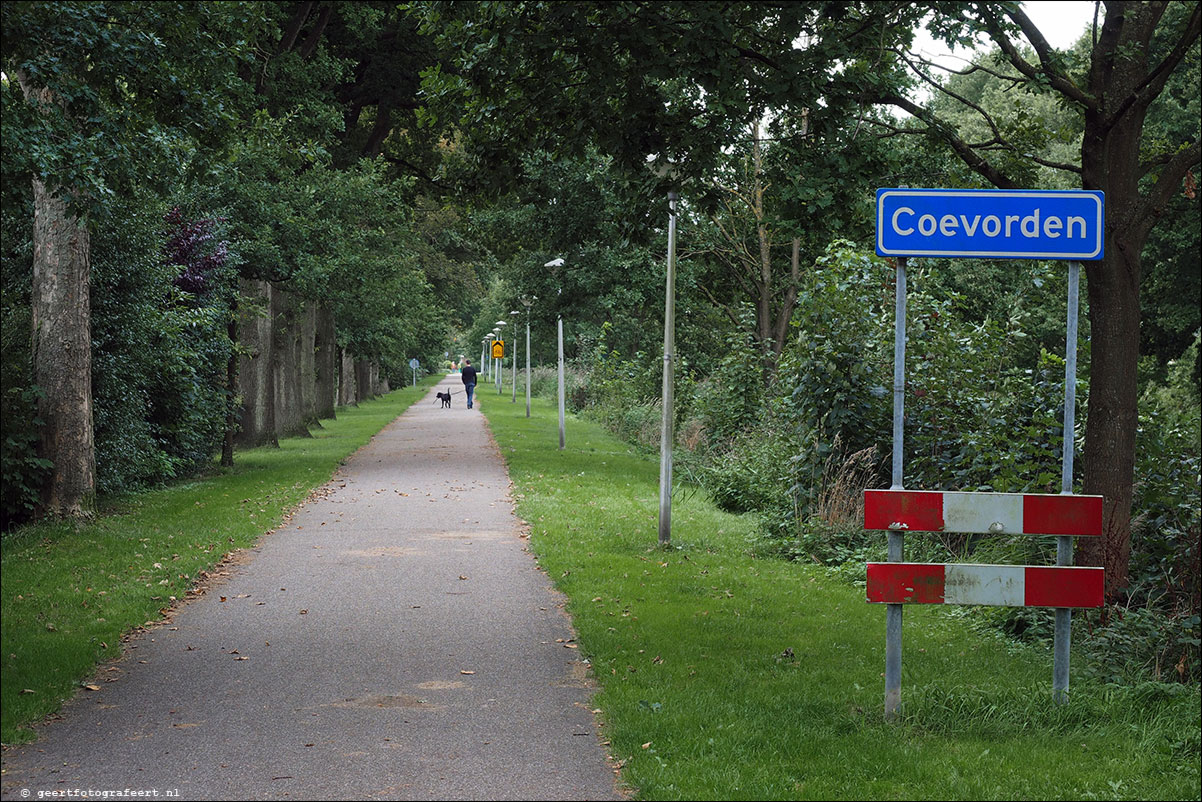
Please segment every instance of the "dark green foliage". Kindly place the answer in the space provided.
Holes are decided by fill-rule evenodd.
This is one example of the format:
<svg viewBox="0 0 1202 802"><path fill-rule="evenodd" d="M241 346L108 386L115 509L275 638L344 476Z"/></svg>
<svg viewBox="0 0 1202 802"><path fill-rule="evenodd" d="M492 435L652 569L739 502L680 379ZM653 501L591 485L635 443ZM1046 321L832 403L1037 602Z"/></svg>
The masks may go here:
<svg viewBox="0 0 1202 802"><path fill-rule="evenodd" d="M3 488L0 498L0 529L6 530L11 526L26 520L36 511L42 484L53 462L37 456L37 428L40 422L36 415L38 389L13 387L4 389L2 399L3 439L0 443L0 466Z"/></svg>
<svg viewBox="0 0 1202 802"><path fill-rule="evenodd" d="M1198 361L1199 335L1195 334L1194 342L1177 361L1169 363L1166 385L1149 387L1141 402L1141 420L1135 508L1139 513L1133 524L1131 571L1132 582L1126 593L1133 613L1147 610L1146 616L1129 623L1122 614L1107 624L1117 639L1138 625L1144 633L1131 642L1143 648L1127 650L1128 662L1175 679L1195 681L1202 677L1202 656L1199 649L1202 607L1202 468L1202 411L1194 371Z"/></svg>
<svg viewBox="0 0 1202 802"><path fill-rule="evenodd" d="M795 489L806 508L814 497L824 468L835 453L849 454L886 439L889 435L892 336L890 296L893 282L883 261L860 252L847 242L834 242L807 277L799 296L798 311L794 318L795 341L790 343L782 360L780 381L789 395L785 409L797 432L798 452L792 456L798 463L799 486Z"/></svg>
<svg viewBox="0 0 1202 802"><path fill-rule="evenodd" d="M1200 614L1167 613L1164 609L1156 607L1113 609L1107 622L1098 622L1096 614L1085 614L1082 628L1091 630L1082 641L1086 656L1086 673L1106 682L1130 684L1150 678L1163 682L1197 683L1202 677L1202 670L1199 665Z"/></svg>
<svg viewBox="0 0 1202 802"><path fill-rule="evenodd" d="M654 368L656 363L641 351L628 360L620 352L608 346L614 328L606 322L601 327L600 336L592 349L593 357L586 365L584 380L572 395L574 407L586 411L629 442L648 447L657 446L661 435L662 419L662 408L658 402L661 374L657 376ZM558 390L553 384L550 389L553 395ZM565 385L565 398L569 395Z"/></svg>
<svg viewBox="0 0 1202 802"><path fill-rule="evenodd" d="M731 442L728 449L718 454L704 474L707 486L719 508L734 513L761 512L779 515L791 513L794 509L791 491L795 469L789 447L792 441L781 432L764 429L753 433L749 432Z"/></svg>
<svg viewBox="0 0 1202 802"><path fill-rule="evenodd" d="M41 485L52 463L37 455L37 431L36 404L39 390L32 385L30 287L32 248L30 233L25 226L29 213L27 192L13 182L5 181L0 192L3 198L0 220L3 234L0 252L0 398L3 408L0 417L0 452L2 495L0 528L6 529L29 518L37 507ZM9 147L2 150L7 161ZM6 106L9 89L4 87Z"/></svg>
<svg viewBox="0 0 1202 802"><path fill-rule="evenodd" d="M722 349L717 356L708 375L697 383L692 399L693 413L704 427L706 446L722 449L742 432L755 426L761 417L765 394L762 378L762 366L765 360L765 353L748 333L752 328L750 316L745 310L743 327L729 331Z"/></svg>
<svg viewBox="0 0 1202 802"><path fill-rule="evenodd" d="M231 346L226 331L233 278L226 262L224 242L216 236L182 249L178 240L199 223L176 215L165 220L161 204L130 202L117 209L123 224L103 226L93 241L92 288L93 334L93 385L98 489L102 492L125 490L193 473L206 466L222 440L228 400L223 382ZM194 294L179 287L182 276L192 287L204 290Z"/></svg>

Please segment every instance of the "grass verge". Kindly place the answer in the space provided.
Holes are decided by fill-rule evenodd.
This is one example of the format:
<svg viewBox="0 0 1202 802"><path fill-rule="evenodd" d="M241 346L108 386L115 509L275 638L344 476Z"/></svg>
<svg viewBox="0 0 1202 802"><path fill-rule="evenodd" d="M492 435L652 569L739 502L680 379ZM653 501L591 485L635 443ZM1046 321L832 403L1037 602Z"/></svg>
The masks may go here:
<svg viewBox="0 0 1202 802"><path fill-rule="evenodd" d="M595 699L612 756L622 765L622 776L640 799L1199 799L1199 689L1182 685L1101 686L1072 677L1070 704L1051 704L1052 655L970 627L954 607L910 606L904 614L903 717L894 724L883 720L884 610L822 568L755 556L754 521L720 512L699 492L676 489L671 548L657 548L658 465L584 420L569 419L566 450L559 452L556 412L551 402L537 398L527 420L524 405L490 404L484 408L515 485L519 515L530 523L532 549L568 600L583 656L602 687Z"/></svg>
<svg viewBox="0 0 1202 802"><path fill-rule="evenodd" d="M227 553L253 544L261 535L277 527L288 512L329 479L340 463L444 377L432 376L417 385L339 411L337 419L322 422L310 438L282 439L279 448L261 448L237 452L234 467L204 478L107 500L97 519L81 524L61 522L34 524L5 535L0 553L3 584L0 593L2 676L0 683L0 739L5 743L25 742L35 737L28 725L51 713L88 681L98 662L121 655L121 637L166 615L174 603L185 599Z"/></svg>

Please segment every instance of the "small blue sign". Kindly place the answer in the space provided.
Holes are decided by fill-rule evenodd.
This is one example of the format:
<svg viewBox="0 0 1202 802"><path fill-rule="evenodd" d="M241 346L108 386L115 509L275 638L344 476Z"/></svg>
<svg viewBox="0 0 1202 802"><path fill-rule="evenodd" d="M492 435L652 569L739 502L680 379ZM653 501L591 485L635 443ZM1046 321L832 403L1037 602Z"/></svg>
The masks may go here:
<svg viewBox="0 0 1202 802"><path fill-rule="evenodd" d="M1104 226L1104 193L1097 191L910 189L878 189L876 199L876 253L887 257L956 257L1087 261L1103 258Z"/></svg>

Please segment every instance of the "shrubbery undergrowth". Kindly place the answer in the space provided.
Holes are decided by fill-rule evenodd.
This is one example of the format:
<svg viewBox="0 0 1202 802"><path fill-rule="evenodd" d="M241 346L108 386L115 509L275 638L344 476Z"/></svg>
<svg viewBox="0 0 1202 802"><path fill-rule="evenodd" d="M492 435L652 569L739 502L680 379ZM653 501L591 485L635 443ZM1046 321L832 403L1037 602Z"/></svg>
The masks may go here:
<svg viewBox="0 0 1202 802"><path fill-rule="evenodd" d="M889 486L892 398L893 296L891 266L837 242L806 277L790 340L774 373L763 374L764 356L748 335L735 336L704 376L690 368L676 381L677 478L703 485L720 507L730 511L759 513L764 524L757 550L828 566L862 583L864 561L884 556L884 537L863 530L862 489ZM1063 280L1033 262L1027 280L996 305L1010 314L980 317L980 305L943 288L934 269L913 271L908 296L905 452L905 486L928 489L1056 493L1060 483L1064 365ZM1079 669L1108 682L1200 681L1199 651L1200 419L1196 339L1161 383L1147 382L1142 401L1130 582L1121 604L1073 616ZM657 450L660 436L659 355L624 356L601 347L590 362L571 367L567 394L571 408L603 423L626 441ZM942 533L907 537L908 561L1053 564L1056 550L1052 538L1000 538ZM1013 637L1051 643L1051 611L1034 608L973 608L967 613ZM1077 442L1082 442L1089 378L1083 368L1078 383ZM536 392L554 396L554 370L539 369ZM1088 331L1080 337L1079 364L1088 366Z"/></svg>

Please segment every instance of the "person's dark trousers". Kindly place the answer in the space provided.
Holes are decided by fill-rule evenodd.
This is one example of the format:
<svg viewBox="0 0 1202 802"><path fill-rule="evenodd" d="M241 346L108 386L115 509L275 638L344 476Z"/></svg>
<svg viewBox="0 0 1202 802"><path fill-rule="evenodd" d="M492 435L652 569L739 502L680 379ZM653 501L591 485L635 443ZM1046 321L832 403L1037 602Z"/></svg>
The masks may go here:
<svg viewBox="0 0 1202 802"><path fill-rule="evenodd" d="M469 409L473 407L473 396L475 385L474 383L470 384L466 384L467 406Z"/></svg>

